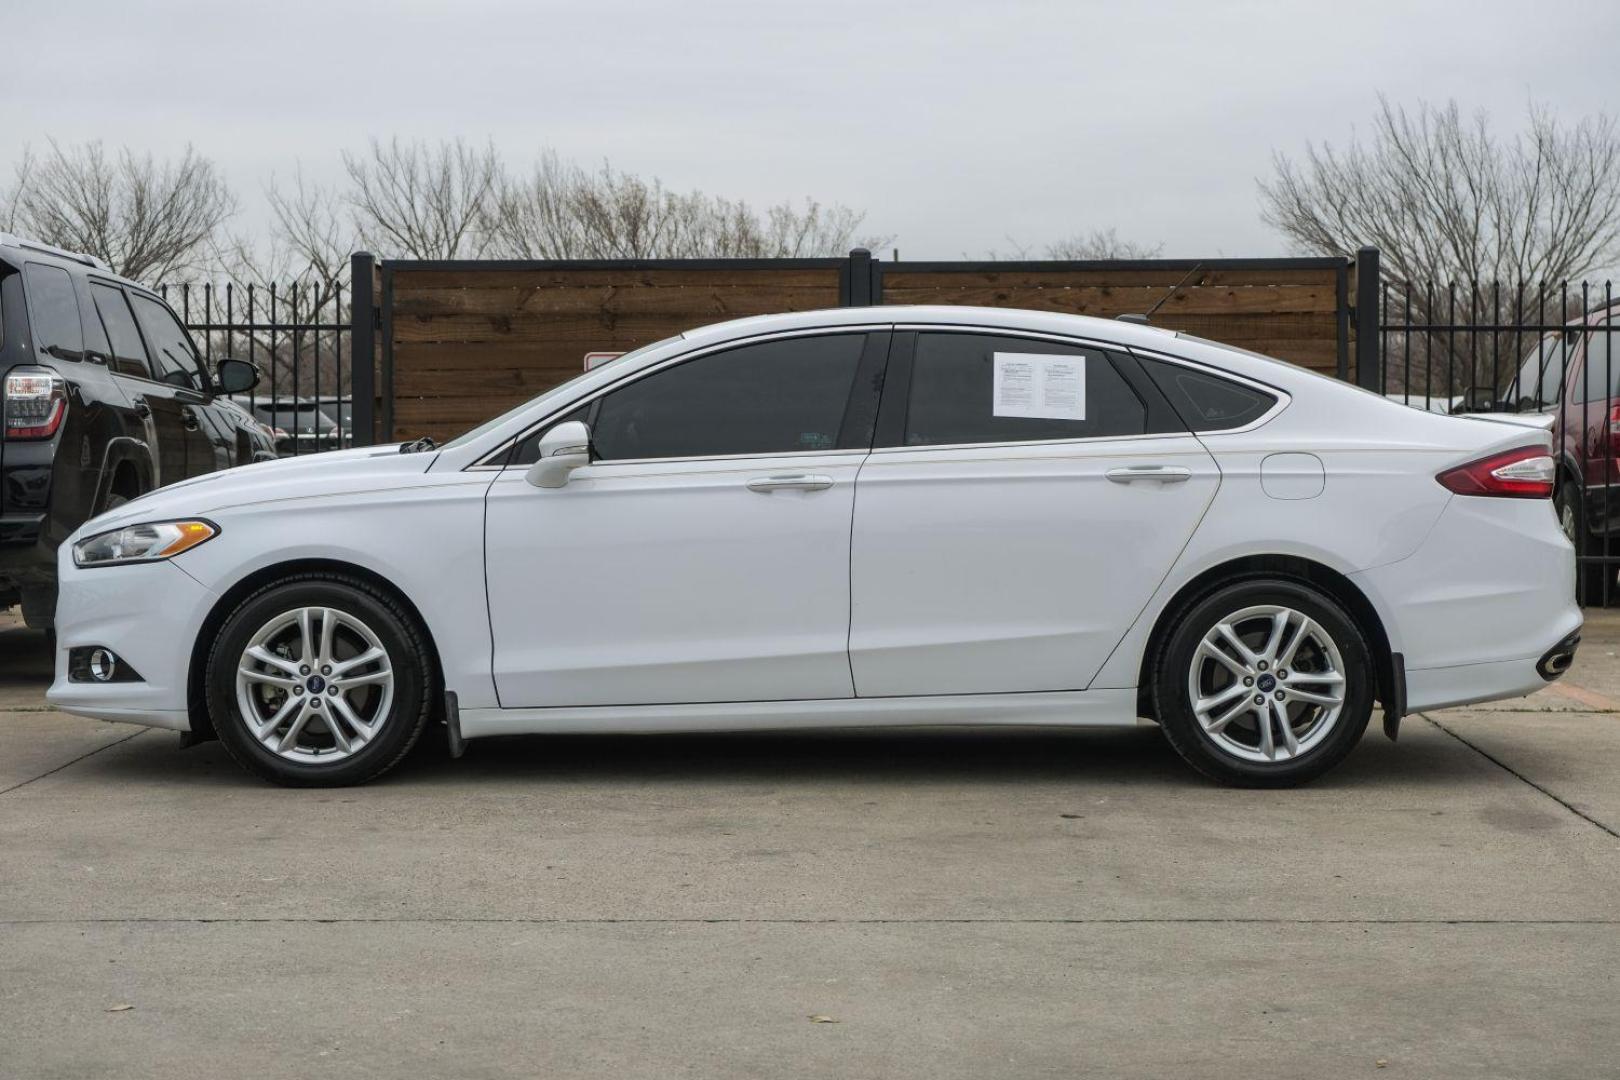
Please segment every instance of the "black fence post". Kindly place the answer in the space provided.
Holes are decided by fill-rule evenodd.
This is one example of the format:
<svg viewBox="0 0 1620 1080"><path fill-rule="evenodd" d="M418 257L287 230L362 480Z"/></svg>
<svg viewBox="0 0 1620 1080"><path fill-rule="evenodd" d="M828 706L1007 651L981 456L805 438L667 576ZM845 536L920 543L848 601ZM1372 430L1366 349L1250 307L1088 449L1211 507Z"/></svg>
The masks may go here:
<svg viewBox="0 0 1620 1080"><path fill-rule="evenodd" d="M356 252L351 257L351 333L350 342L352 426L352 443L357 446L372 446L375 441L375 343L376 311L373 287L375 272L375 257L367 252Z"/></svg>
<svg viewBox="0 0 1620 1080"><path fill-rule="evenodd" d="M871 306L874 302L872 286L873 280L871 252L864 248L855 248L849 252L849 262L847 272L849 276L848 305L854 307Z"/></svg>
<svg viewBox="0 0 1620 1080"><path fill-rule="evenodd" d="M1355 308L1356 330L1356 378L1359 386L1380 393L1384 393L1383 374L1381 367L1379 341L1381 314L1380 310L1379 251L1373 247L1367 246L1359 249L1356 256L1356 291Z"/></svg>

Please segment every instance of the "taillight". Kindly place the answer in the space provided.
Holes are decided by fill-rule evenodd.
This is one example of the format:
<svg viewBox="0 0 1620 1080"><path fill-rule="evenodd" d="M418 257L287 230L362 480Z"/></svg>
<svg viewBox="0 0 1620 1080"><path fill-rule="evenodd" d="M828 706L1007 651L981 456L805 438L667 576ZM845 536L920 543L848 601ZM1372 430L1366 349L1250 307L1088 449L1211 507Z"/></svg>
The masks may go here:
<svg viewBox="0 0 1620 1080"><path fill-rule="evenodd" d="M1522 498L1551 498L1556 478L1556 464L1545 448L1533 446L1519 448L1489 456L1442 472L1435 478L1446 488L1459 495Z"/></svg>
<svg viewBox="0 0 1620 1080"><path fill-rule="evenodd" d="M46 368L20 367L7 372L0 390L3 400L4 421L3 436L9 440L25 440L49 438L56 433L66 412L66 383L60 376Z"/></svg>
<svg viewBox="0 0 1620 1080"><path fill-rule="evenodd" d="M1611 457L1620 458L1620 402L1611 405L1608 421L1609 448Z"/></svg>

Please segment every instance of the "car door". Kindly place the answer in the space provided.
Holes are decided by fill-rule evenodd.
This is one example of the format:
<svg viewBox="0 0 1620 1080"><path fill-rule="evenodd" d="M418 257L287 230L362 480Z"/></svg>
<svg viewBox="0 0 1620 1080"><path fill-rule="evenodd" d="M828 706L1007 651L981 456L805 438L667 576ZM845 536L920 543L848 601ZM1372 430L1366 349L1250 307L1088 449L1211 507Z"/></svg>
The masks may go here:
<svg viewBox="0 0 1620 1080"><path fill-rule="evenodd" d="M188 474L190 439L174 388L159 382L143 338L124 290L120 286L93 280L90 289L95 307L110 344L109 368L140 419L154 472L153 483L158 486L185 478Z"/></svg>
<svg viewBox="0 0 1620 1080"><path fill-rule="evenodd" d="M199 475L232 465L232 448L222 439L216 427L203 419L211 396L211 384L187 331L166 305L137 291L127 292L136 315L159 387L145 389L145 399L155 412L161 409L174 417L167 429L179 431L181 476Z"/></svg>
<svg viewBox="0 0 1620 1080"><path fill-rule="evenodd" d="M1084 690L1172 566L1216 491L1220 476L1212 458L1124 351L992 331L897 331L874 448L858 478L852 544L851 668L860 697Z"/></svg>
<svg viewBox="0 0 1620 1080"><path fill-rule="evenodd" d="M850 528L857 471L868 453L888 332L864 330L780 336L703 351L633 376L551 422L580 418L592 426L592 460L559 489L537 489L524 478L545 425L520 442L488 492L486 519L486 563L495 684L503 708L848 698L854 694L848 662Z"/></svg>

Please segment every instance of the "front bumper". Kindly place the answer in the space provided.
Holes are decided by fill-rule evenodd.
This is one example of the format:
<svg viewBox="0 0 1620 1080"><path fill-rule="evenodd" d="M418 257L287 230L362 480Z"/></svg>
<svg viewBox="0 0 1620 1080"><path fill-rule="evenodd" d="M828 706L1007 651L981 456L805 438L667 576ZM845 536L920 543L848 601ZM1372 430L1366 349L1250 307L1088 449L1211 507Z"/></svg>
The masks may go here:
<svg viewBox="0 0 1620 1080"><path fill-rule="evenodd" d="M54 680L46 699L69 713L105 720L134 722L182 731L190 731L188 683L192 646L217 597L173 561L82 569L72 563L70 545L64 544L58 563L60 590L56 618L57 645ZM100 645L113 651L142 675L141 681L99 683L69 681L68 651L75 647Z"/></svg>

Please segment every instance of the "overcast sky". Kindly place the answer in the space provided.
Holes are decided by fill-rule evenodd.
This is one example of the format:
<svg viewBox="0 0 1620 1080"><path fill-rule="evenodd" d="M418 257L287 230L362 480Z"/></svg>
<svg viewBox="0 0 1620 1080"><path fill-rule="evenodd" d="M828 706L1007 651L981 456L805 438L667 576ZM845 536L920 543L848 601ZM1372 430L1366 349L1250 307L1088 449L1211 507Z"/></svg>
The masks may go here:
<svg viewBox="0 0 1620 1080"><path fill-rule="evenodd" d="M295 167L327 179L339 173L338 153L376 136L491 138L509 161L524 163L543 145L587 163L597 161L759 204L808 196L865 210L867 230L892 235L905 258L977 257L1014 239L1037 250L1046 240L1104 226L1177 257L1285 254L1284 243L1260 221L1255 185L1275 150L1296 153L1310 140L1341 142L1368 123L1380 91L1400 103L1453 98L1513 129L1532 98L1568 119L1620 106L1620 3L1608 0L1540 5L1499 0L1299 3L1224 0L1128 2L682 0L678 2L449 0L213 2L6 0L0 83L0 169L8 175L26 142L94 139L170 155L189 142L220 164L243 198L242 227L260 220L264 182Z"/></svg>

